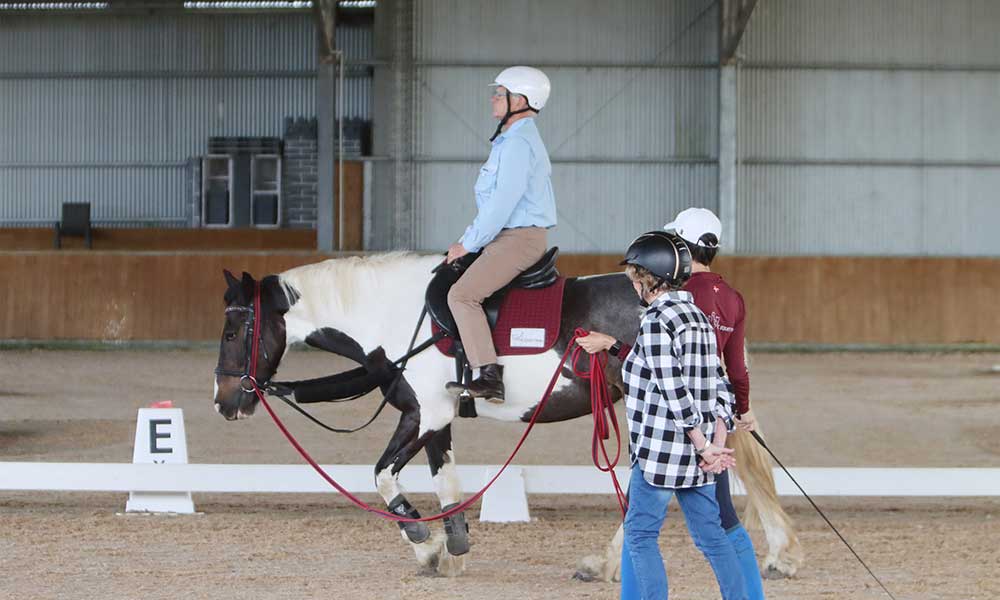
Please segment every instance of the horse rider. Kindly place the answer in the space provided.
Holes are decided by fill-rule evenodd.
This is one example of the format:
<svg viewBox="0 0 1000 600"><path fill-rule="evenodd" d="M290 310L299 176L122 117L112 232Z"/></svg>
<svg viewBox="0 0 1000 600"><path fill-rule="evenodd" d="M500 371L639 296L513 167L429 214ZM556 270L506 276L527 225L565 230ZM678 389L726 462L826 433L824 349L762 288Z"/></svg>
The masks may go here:
<svg viewBox="0 0 1000 600"><path fill-rule="evenodd" d="M467 390L474 397L497 403L504 401L503 368L499 364L482 302L542 257L547 249L546 230L556 225L556 209L551 177L551 164L534 119L550 96L550 80L541 70L526 66L515 66L503 70L491 85L493 92L490 98L493 117L499 120L489 157L481 168L474 189L478 213L459 240L448 248L446 261L450 263L469 253L482 252L449 291L448 304L454 318L470 367L479 369L478 376L467 388L453 381L446 388L456 394Z"/></svg>

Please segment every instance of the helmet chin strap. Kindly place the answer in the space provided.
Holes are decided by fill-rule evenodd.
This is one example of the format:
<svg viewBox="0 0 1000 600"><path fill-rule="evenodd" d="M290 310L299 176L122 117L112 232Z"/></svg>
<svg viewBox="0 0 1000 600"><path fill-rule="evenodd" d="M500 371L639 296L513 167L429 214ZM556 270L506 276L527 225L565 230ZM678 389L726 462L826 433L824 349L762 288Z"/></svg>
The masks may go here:
<svg viewBox="0 0 1000 600"><path fill-rule="evenodd" d="M507 106L507 110L505 115L498 124L496 129L490 140L492 142L499 136L503 128L512 116L533 110L530 105L522 109L515 111L510 111L511 103L511 95L508 89L506 93Z"/></svg>

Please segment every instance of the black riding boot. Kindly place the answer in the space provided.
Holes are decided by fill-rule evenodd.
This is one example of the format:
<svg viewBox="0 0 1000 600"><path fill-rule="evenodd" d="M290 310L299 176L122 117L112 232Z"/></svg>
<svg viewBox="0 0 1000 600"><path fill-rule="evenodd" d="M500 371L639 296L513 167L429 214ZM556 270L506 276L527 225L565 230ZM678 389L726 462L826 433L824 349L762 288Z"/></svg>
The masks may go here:
<svg viewBox="0 0 1000 600"><path fill-rule="evenodd" d="M481 366L479 377L473 380L468 387L469 393L475 398L484 398L491 402L500 404L504 402L503 367L495 363Z"/></svg>

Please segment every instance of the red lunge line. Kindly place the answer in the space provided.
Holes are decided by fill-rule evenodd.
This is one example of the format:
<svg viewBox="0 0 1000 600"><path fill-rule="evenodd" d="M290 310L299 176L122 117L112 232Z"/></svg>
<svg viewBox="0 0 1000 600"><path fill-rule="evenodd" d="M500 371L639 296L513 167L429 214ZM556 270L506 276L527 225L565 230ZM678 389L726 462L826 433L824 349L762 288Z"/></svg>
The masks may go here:
<svg viewBox="0 0 1000 600"><path fill-rule="evenodd" d="M369 505L352 494L335 481L300 444L288 430L267 401L256 380L256 348L259 342L260 330L259 310L260 306L260 286L258 282L255 289L255 308L257 317L257 325L253 333L253 344L254 348L250 377L254 392L284 436L310 466L325 480L353 504L366 511L390 520L401 522L426 522L442 519L463 511L479 499L502 474L512 461L526 440L549 398L563 367L573 351L576 338L588 334L581 329L577 329L566 350L527 426L524 433L510 456L489 482L478 492L458 505L444 512L428 517L414 518L404 517ZM591 374L591 392L593 397L596 385L603 387L603 396L611 412L611 417L617 435L618 427L605 383L603 369L599 367L595 373L599 373L596 380ZM597 464L595 448L595 464L603 471L610 469L620 504L624 513L623 494L613 471L614 464L604 468ZM595 355L591 359L591 369L600 364L599 359ZM605 463L610 463L605 450ZM595 424L598 418L595 410ZM606 435L606 423L603 427Z"/></svg>
<svg viewBox="0 0 1000 600"><path fill-rule="evenodd" d="M589 355L589 370L583 371L577 367L579 357L584 351L578 345L574 350L572 363L574 375L589 380L592 412L594 424L592 439L592 460L597 470L610 473L623 518L627 510L627 498L621 487L614 470L618 463L621 450L621 435L613 403L606 380L605 369L608 360L606 351ZM610 438L608 422L613 426L617 446L613 462L609 457L603 441ZM577 327L574 333L574 339L588 335L586 330ZM602 464L598 453L604 458Z"/></svg>

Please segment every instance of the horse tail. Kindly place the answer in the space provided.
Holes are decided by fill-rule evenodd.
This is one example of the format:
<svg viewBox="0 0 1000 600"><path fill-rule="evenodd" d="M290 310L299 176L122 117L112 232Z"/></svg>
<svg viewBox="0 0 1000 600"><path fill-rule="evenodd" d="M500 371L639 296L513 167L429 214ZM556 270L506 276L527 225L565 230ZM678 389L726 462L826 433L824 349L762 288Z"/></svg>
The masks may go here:
<svg viewBox="0 0 1000 600"><path fill-rule="evenodd" d="M749 527L763 529L768 543L768 553L764 562L765 574L774 570L785 576L793 576L804 560L802 548L796 535L790 518L780 505L773 476L770 458L764 449L747 432L735 431L727 437L727 446L734 449L737 463L734 471L747 492L747 503L743 518L744 524Z"/></svg>

